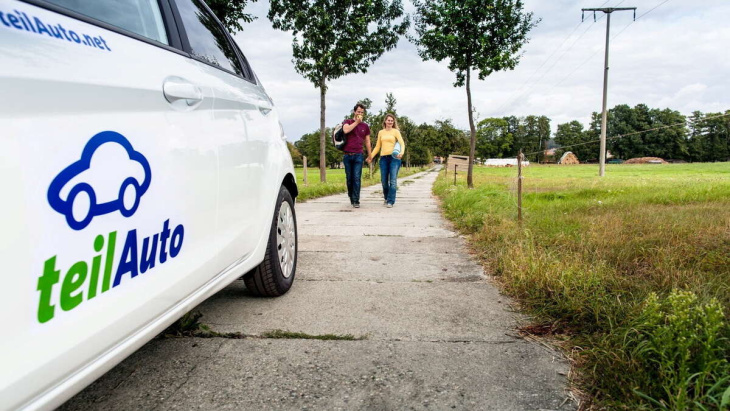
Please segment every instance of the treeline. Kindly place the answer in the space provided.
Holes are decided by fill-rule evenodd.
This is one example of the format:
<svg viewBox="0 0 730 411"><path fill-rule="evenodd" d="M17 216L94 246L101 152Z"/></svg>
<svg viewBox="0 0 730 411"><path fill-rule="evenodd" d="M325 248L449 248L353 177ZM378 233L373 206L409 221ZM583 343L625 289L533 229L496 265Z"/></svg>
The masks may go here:
<svg viewBox="0 0 730 411"><path fill-rule="evenodd" d="M614 158L625 159L640 157L658 157L668 160L678 160L692 162L730 161L730 110L720 113L703 113L696 111L689 117L671 109L653 109L641 103L632 108L627 105L618 105L609 110L607 118L607 148ZM565 148L557 152L572 151L582 161L598 160L599 154L599 146L597 142L600 137L601 115L594 111L588 129L584 129L582 124L576 121L558 125L554 140L556 146Z"/></svg>
<svg viewBox="0 0 730 411"><path fill-rule="evenodd" d="M730 161L730 110L723 113L703 113L696 111L689 117L671 109L652 109L642 103L632 108L627 105L618 105L609 110L607 148L614 158L625 160L638 157L658 157L668 160L696 162ZM482 159L516 157L521 149L531 161L546 162L545 151L549 148L557 148L554 158L558 158L566 151L571 151L583 162L598 161L601 118L600 113L593 112L588 128L576 120L558 125L555 135L551 135L551 121L547 116L530 115L523 117L486 118L477 123L475 156ZM389 112L395 113L407 147L405 158L407 164L418 166L431 163L434 156L446 157L450 154L469 155L469 131L457 129L450 119L416 125L409 117L397 114L396 101L392 94L388 92L385 102L385 108L375 113L370 112L372 103L368 98L362 101L368 110L365 120L371 127L373 147L385 114ZM319 129L305 135L290 148L295 164L302 165L302 155L307 156L309 166L316 167L319 163ZM326 152L326 164L330 167L339 167L343 153L333 147L328 137Z"/></svg>

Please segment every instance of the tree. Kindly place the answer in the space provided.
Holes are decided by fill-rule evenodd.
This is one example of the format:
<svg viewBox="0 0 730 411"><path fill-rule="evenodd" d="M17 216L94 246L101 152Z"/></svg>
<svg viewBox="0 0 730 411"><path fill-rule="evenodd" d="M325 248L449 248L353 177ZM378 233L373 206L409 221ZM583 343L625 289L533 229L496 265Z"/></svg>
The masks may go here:
<svg viewBox="0 0 730 411"><path fill-rule="evenodd" d="M455 87L466 86L468 114L471 135L469 152L470 158L467 179L468 187L473 189L473 161L475 153L476 136L471 93L471 70L477 70L480 81L494 72L514 69L520 58L519 50L527 41L527 34L540 20L533 21L533 13L523 13L523 2L519 0L413 0L417 11L416 22L417 37L410 38L418 47L419 55L425 60L449 60L449 69L456 74Z"/></svg>
<svg viewBox="0 0 730 411"><path fill-rule="evenodd" d="M492 158L502 158L511 156L513 148L513 134L509 132L509 121L505 118L488 118L479 122L477 126L477 132L476 155L483 159Z"/></svg>
<svg viewBox="0 0 730 411"><path fill-rule="evenodd" d="M730 160L730 116L730 110L724 113L709 113L703 114L697 110L692 116L691 129L689 143L690 159L693 161L726 161Z"/></svg>
<svg viewBox="0 0 730 411"><path fill-rule="evenodd" d="M621 158L627 158L654 156L669 159L690 159L687 139L686 118L677 111L666 109L662 110L650 108L644 104L639 104L632 108L625 104L616 106L609 110L607 128L609 134L608 147L612 154ZM673 127L667 127L675 124L679 126ZM612 138L621 135L621 138Z"/></svg>
<svg viewBox="0 0 730 411"><path fill-rule="evenodd" d="M253 3L258 0L205 0L207 4L221 22L232 34L238 31L242 31L244 27L239 23L242 21L246 23L252 22L257 17L244 13L244 9L249 1Z"/></svg>
<svg viewBox="0 0 730 411"><path fill-rule="evenodd" d="M320 156L319 138L321 133L317 130L304 135L293 145L299 150L302 155L307 157L308 166L312 167L316 167L323 163L330 166L330 168L338 168L343 158L343 152L335 148L330 139L327 140L325 147L325 155L324 162L321 161ZM330 134L331 129L327 128L325 131Z"/></svg>
<svg viewBox="0 0 730 411"><path fill-rule="evenodd" d="M436 121L437 140L435 143L436 154L447 158L449 154L458 154L465 155L469 153L469 140L463 130L458 129L453 125L451 119Z"/></svg>
<svg viewBox="0 0 730 411"><path fill-rule="evenodd" d="M294 37L292 44L295 68L297 72L312 82L320 91L320 152L325 153L325 98L327 90L327 82L349 74L360 72L365 73L368 67L386 51L395 47L399 37L404 34L411 23L407 16L399 23L394 22L404 14L401 0L371 0L360 2L354 2L350 0L271 0L268 16L276 30L291 31ZM326 181L324 155L320 155L320 181Z"/></svg>
<svg viewBox="0 0 730 411"><path fill-rule="evenodd" d="M287 140L286 144L292 158L293 164L296 165L303 165L303 160L302 155L295 145L288 141Z"/></svg>

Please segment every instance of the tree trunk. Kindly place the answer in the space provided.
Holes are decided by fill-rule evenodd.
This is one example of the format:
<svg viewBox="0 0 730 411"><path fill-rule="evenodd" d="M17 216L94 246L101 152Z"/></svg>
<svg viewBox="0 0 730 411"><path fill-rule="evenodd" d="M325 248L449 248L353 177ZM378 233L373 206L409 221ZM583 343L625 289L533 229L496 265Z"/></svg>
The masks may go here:
<svg viewBox="0 0 730 411"><path fill-rule="evenodd" d="M320 182L326 182L326 162L325 119L325 112L326 106L325 102L326 88L325 80L322 79L319 86L320 90L320 95L321 99L320 103L321 107L320 118L320 160L319 164L320 172Z"/></svg>
<svg viewBox="0 0 730 411"><path fill-rule="evenodd" d="M473 188L473 165L475 157L475 151L476 133L473 116L472 103L470 88L470 70L467 70L466 77L466 87L468 103L468 114L470 129L470 150L468 170L467 179L467 183L469 189Z"/></svg>

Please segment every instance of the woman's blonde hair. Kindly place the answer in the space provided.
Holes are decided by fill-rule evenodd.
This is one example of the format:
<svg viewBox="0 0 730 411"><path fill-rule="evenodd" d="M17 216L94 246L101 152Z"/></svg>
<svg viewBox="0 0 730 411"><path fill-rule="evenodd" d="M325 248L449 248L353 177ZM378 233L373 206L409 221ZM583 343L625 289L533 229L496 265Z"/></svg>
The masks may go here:
<svg viewBox="0 0 730 411"><path fill-rule="evenodd" d="M382 125L382 129L386 129L386 121L388 118L389 117L393 118L394 122L393 127L395 129L399 129L399 128L396 116L395 115L391 113L387 113L384 118L383 121Z"/></svg>

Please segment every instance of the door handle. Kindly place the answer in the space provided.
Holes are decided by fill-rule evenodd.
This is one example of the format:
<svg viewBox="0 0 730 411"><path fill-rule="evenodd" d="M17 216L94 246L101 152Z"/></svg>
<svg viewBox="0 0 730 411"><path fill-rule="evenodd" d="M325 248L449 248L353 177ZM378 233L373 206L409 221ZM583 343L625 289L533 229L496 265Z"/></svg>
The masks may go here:
<svg viewBox="0 0 730 411"><path fill-rule="evenodd" d="M203 100L203 96L202 91L199 87L184 79L179 77L167 77L163 84L163 93L167 101L178 106L180 101L184 101L187 106L192 106Z"/></svg>
<svg viewBox="0 0 730 411"><path fill-rule="evenodd" d="M272 111L273 107L273 106L270 101L262 99L257 99L256 104L259 110L263 115L267 115Z"/></svg>

